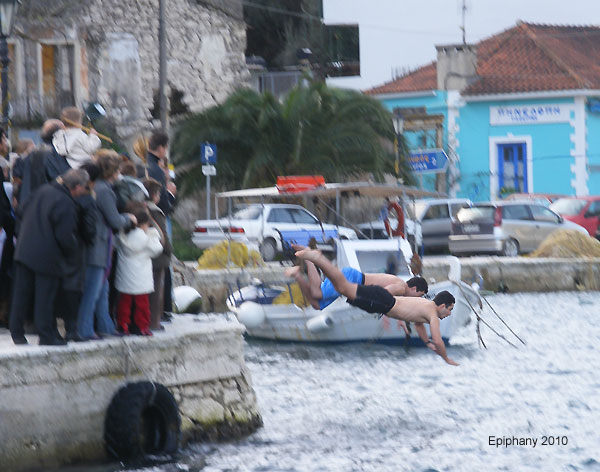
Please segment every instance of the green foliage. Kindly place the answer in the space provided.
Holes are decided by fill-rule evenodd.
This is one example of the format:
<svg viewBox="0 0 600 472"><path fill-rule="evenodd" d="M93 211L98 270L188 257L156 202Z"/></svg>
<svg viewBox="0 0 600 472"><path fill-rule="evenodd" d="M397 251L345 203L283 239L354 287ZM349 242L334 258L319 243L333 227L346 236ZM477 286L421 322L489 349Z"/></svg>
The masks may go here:
<svg viewBox="0 0 600 472"><path fill-rule="evenodd" d="M196 261L203 254L203 250L198 248L192 243L190 232L181 227L181 225L174 219L172 219L172 241L175 257L181 261Z"/></svg>
<svg viewBox="0 0 600 472"><path fill-rule="evenodd" d="M270 93L260 94L247 88L236 91L223 104L190 116L178 125L171 147L171 155L178 169L180 191L186 194L205 186L205 179L201 172L200 147L203 142L217 143L217 176L213 178L217 188L227 189L273 185L277 175L298 175L321 174L329 181L338 181L370 171L376 179L381 179L385 173L394 173L395 158L392 144L394 133L390 112L377 100L358 92L327 87L324 82L307 80L306 84L293 88L282 104ZM402 159L400 173L406 183L412 183L410 172ZM401 139L400 147L401 155L406 155L406 145Z"/></svg>

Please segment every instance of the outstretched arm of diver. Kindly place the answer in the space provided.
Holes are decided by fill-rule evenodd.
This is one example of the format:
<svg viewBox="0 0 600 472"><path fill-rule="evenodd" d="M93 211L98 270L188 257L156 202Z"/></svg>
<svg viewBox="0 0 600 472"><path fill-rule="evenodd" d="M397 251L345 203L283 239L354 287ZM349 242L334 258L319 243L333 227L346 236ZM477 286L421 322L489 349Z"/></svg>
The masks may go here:
<svg viewBox="0 0 600 472"><path fill-rule="evenodd" d="M423 323L415 323L415 328L419 337L423 341L426 346L433 350L435 350L432 345L430 341L425 327Z"/></svg>
<svg viewBox="0 0 600 472"><path fill-rule="evenodd" d="M443 358L447 363L456 366L460 365L447 356L445 345L442 339L440 329L440 323L439 319L436 314L436 316L432 317L430 324L430 329L432 338L432 342L435 348L435 352Z"/></svg>

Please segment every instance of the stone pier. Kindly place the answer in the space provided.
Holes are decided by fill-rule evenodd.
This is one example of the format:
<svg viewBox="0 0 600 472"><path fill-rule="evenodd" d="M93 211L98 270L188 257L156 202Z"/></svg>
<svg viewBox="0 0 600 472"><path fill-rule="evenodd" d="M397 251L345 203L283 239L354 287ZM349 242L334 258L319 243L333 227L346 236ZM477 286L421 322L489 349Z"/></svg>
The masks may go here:
<svg viewBox="0 0 600 472"><path fill-rule="evenodd" d="M119 388L130 382L149 380L160 383L168 388L178 403L182 421L182 442L206 439L230 439L252 432L262 424L250 378L243 357L243 327L235 319L220 315L180 315L163 331L150 338L134 336L82 343L70 343L65 347L37 346L37 336L28 336L31 345L14 346L6 330L0 330L0 470L36 470L70 464L107 460L103 438L105 414L112 398Z"/></svg>

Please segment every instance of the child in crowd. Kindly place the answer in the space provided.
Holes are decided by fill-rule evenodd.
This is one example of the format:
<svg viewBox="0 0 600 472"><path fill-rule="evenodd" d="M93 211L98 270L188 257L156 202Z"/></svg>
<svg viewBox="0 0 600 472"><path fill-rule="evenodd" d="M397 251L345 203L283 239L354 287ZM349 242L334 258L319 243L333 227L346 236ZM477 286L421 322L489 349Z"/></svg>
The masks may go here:
<svg viewBox="0 0 600 472"><path fill-rule="evenodd" d="M137 220L137 227L127 233L121 232L118 237L116 246L118 257L115 285L119 293L119 299L117 307L117 324L119 331L125 334L129 334L129 327L131 320L131 312L132 302L134 305L134 321L141 334L145 336L152 336L152 332L149 327L150 321L149 294L154 291L154 287L152 267L152 258L162 253L161 237L156 228L150 226L150 216L146 208L140 206L139 202L132 212Z"/></svg>
<svg viewBox="0 0 600 472"><path fill-rule="evenodd" d="M84 132L80 127L82 122L83 114L75 107L67 107L62 110L61 115L61 119L65 125L65 129L57 131L54 135L52 143L58 154L65 157L71 168L78 169L85 162L91 159L93 154L100 148L101 143L96 131L92 128L89 135Z"/></svg>

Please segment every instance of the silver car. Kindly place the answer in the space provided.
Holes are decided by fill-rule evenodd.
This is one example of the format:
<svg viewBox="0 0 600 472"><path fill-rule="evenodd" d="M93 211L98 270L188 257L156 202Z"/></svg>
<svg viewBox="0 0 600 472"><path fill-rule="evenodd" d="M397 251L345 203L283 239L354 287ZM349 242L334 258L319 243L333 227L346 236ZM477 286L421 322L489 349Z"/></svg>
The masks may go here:
<svg viewBox="0 0 600 472"><path fill-rule="evenodd" d="M544 239L554 231L558 229L574 229L585 233L585 228L564 219L543 205L529 202L515 202L503 201L491 203L478 203L469 208L464 208L459 211L452 226L452 232L449 238L449 250L454 255L460 255L484 253L490 253L508 256L516 256L521 253L527 253L535 250Z"/></svg>

